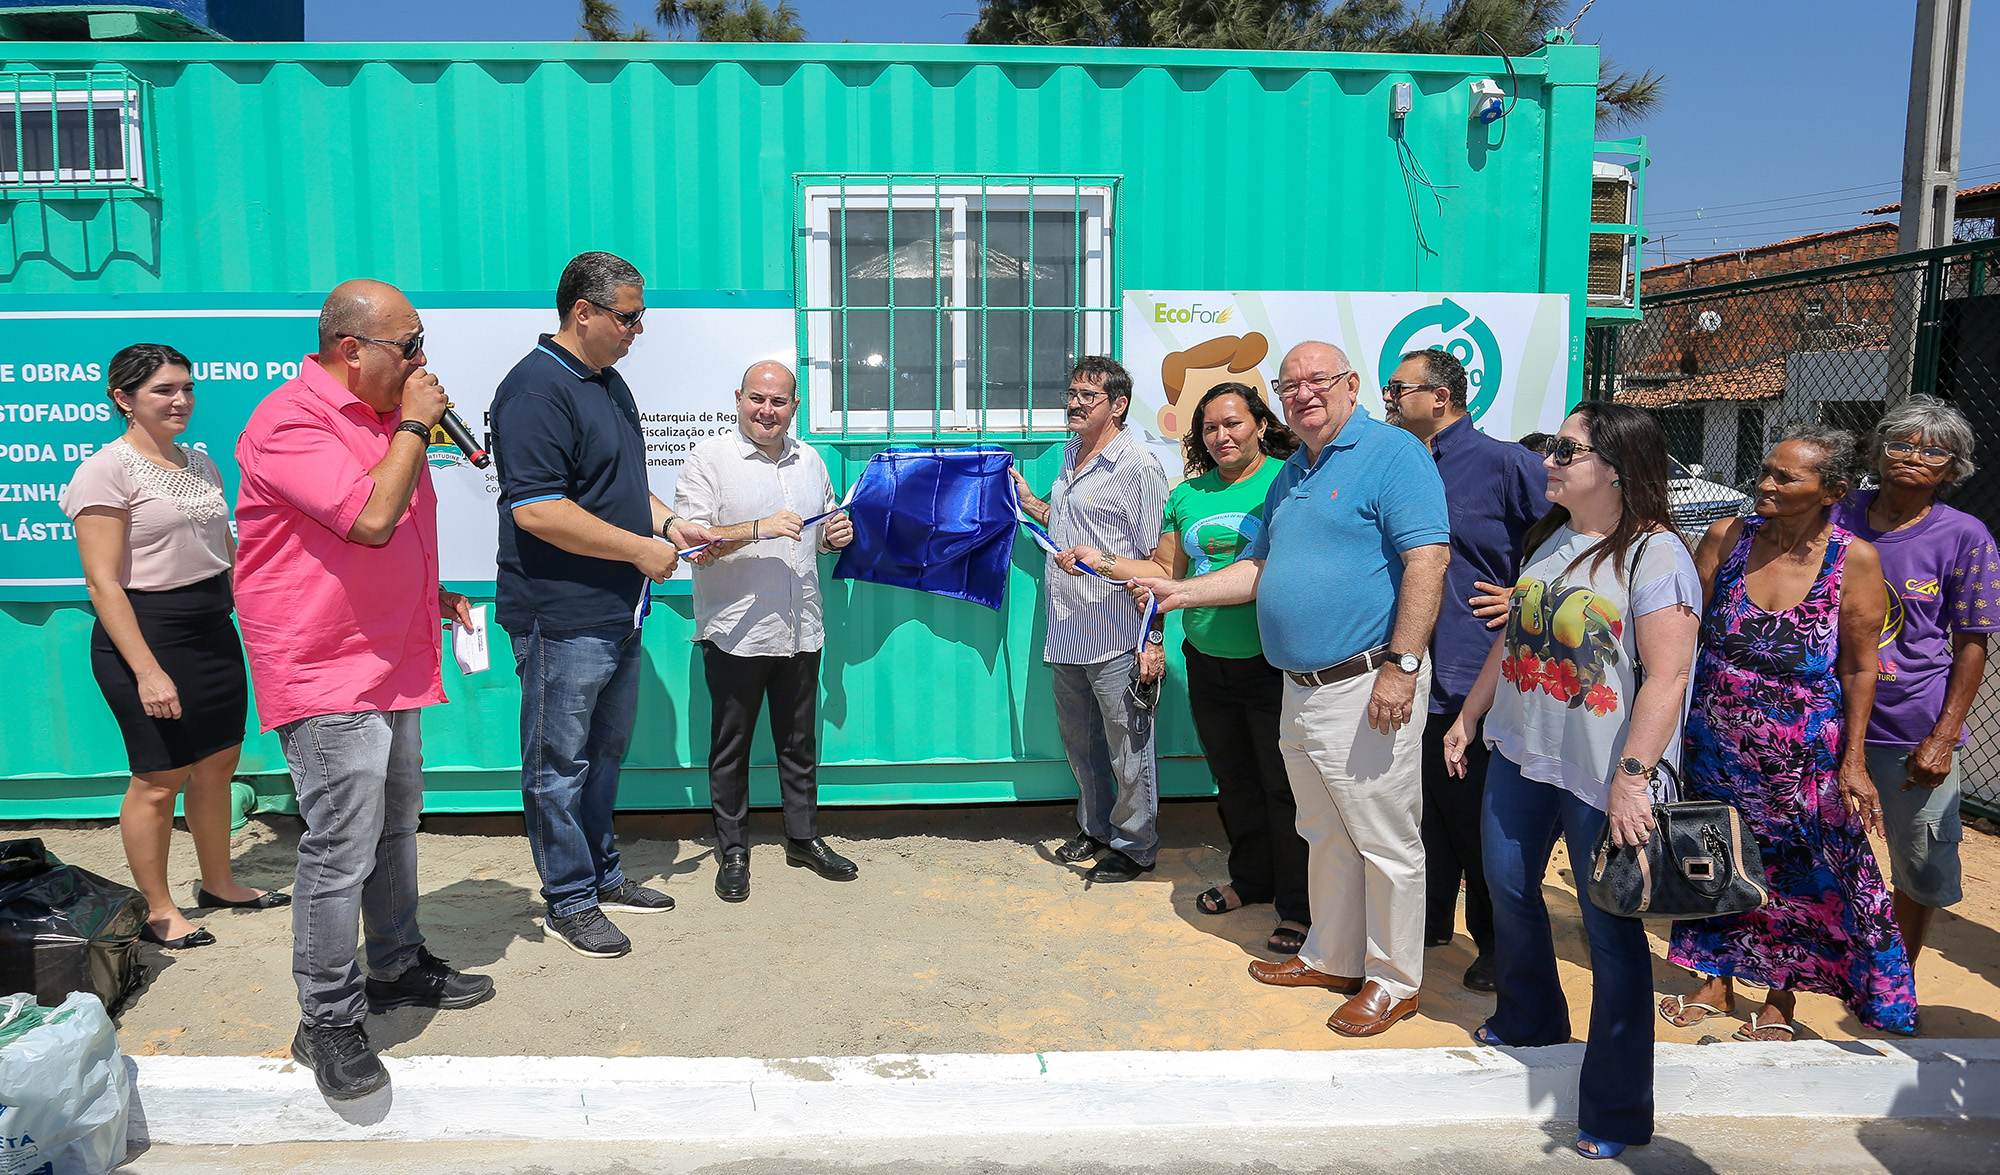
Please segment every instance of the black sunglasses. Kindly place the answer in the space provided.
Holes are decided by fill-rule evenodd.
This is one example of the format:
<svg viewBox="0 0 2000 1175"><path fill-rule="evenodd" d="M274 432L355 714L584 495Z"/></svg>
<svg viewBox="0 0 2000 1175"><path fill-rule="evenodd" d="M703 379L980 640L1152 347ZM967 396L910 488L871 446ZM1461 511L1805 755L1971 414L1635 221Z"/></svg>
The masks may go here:
<svg viewBox="0 0 2000 1175"><path fill-rule="evenodd" d="M612 316L627 330L638 330L646 310L645 306L633 311L622 311L588 298L584 301Z"/></svg>
<svg viewBox="0 0 2000 1175"><path fill-rule="evenodd" d="M1552 458L1557 466L1565 467L1570 465L1578 454L1598 452L1595 447L1579 443L1568 437L1551 437L1542 443L1540 450L1543 454Z"/></svg>
<svg viewBox="0 0 2000 1175"><path fill-rule="evenodd" d="M402 358L406 361L412 361L423 351L425 336L420 332L408 340L399 341L385 340L350 334L342 335L338 337L352 338L358 341L395 348L401 352Z"/></svg>

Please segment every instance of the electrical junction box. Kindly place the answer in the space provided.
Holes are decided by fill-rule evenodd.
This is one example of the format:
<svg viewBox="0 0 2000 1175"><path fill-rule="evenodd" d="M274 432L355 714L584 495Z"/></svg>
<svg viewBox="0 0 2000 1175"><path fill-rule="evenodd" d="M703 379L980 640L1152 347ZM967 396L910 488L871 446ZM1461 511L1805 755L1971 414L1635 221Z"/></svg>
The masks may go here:
<svg viewBox="0 0 2000 1175"><path fill-rule="evenodd" d="M1392 117L1400 119L1409 114L1413 107L1413 84L1408 82L1399 82L1392 85Z"/></svg>
<svg viewBox="0 0 2000 1175"><path fill-rule="evenodd" d="M1485 123L1491 123L1500 117L1504 109L1504 94L1500 87L1493 79L1483 78L1470 81L1470 120Z"/></svg>

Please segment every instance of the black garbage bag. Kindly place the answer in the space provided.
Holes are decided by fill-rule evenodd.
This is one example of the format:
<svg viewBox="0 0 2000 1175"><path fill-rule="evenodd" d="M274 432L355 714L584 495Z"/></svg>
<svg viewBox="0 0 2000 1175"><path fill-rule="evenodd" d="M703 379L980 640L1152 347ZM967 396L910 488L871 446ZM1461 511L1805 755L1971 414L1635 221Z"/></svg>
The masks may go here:
<svg viewBox="0 0 2000 1175"><path fill-rule="evenodd" d="M146 978L146 968L140 960L138 936L145 923L148 905L137 891L61 861L47 851L39 837L0 842L0 994L30 992L42 1006L57 1007L72 991L94 993L114 1016Z"/></svg>

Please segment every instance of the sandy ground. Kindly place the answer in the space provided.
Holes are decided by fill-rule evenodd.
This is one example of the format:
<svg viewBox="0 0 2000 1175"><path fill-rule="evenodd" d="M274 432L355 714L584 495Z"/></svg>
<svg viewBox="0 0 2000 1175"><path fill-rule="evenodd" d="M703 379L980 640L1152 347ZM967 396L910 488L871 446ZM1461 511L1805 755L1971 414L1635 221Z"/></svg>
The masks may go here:
<svg viewBox="0 0 2000 1175"><path fill-rule="evenodd" d="M825 810L822 831L861 867L858 880L838 885L783 863L776 813L758 813L750 901L734 906L714 897L712 833L706 813L624 814L618 824L627 873L662 885L680 904L666 915L618 917L636 949L622 960L587 960L542 934L537 880L517 816L426 818L420 838L422 925L435 954L497 980L497 998L471 1010L403 1009L369 1019L370 1036L392 1055L621 1055L797 1057L910 1053L1417 1047L1461 1045L1494 1005L1459 982L1473 954L1466 936L1429 952L1420 1015L1367 1042L1349 1041L1323 1026L1341 998L1327 991L1267 988L1245 974L1276 920L1268 904L1211 917L1195 910L1195 895L1226 879L1225 841L1211 801L1163 804L1160 866L1140 882L1091 887L1049 852L1075 829L1068 805ZM132 1054L284 1055L297 1020L288 912L189 912L222 940L216 946L172 954L145 948L157 974L122 1016L121 1045ZM2000 1037L2000 838L1969 827L1964 847L1968 900L1940 916L1917 971L1926 1037ZM255 816L234 841L239 879L260 887L289 887L299 826L296 818ZM62 859L122 881L128 877L112 822L58 825L0 824L0 838L38 834ZM1548 880L1563 974L1579 1032L1588 1022L1587 952L1561 858ZM1800 997L1801 1037L1874 1038L1832 997ZM177 892L191 894L196 876L191 840L177 833L170 872ZM1729 1018L1682 1031L1655 1020L1661 1040L1728 1037L1738 1024ZM1656 948L1656 987L1685 993L1694 983Z"/></svg>

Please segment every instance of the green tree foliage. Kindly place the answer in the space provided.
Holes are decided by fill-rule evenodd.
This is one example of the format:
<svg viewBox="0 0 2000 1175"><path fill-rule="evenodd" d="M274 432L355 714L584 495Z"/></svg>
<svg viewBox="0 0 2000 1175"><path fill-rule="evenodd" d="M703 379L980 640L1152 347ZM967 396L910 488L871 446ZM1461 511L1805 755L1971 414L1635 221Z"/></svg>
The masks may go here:
<svg viewBox="0 0 2000 1175"><path fill-rule="evenodd" d="M1497 47L1512 55L1526 55L1543 44L1545 31L1563 25L1570 16L1571 0L1445 0L1435 11L1425 0L1347 0L1335 4L1324 0L983 0L978 21L967 35L971 43L1345 51L1488 55ZM1615 124L1638 121L1656 109L1665 96L1665 78L1651 69L1636 74L1605 61L1599 84L1599 118Z"/></svg>
<svg viewBox="0 0 2000 1175"><path fill-rule="evenodd" d="M655 21L668 30L692 35L695 40L707 42L802 42L807 36L790 1L779 0L774 4L761 0L658 0L654 12ZM652 31L642 26L625 27L618 0L581 0L580 29L590 40L652 40Z"/></svg>

